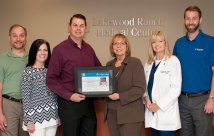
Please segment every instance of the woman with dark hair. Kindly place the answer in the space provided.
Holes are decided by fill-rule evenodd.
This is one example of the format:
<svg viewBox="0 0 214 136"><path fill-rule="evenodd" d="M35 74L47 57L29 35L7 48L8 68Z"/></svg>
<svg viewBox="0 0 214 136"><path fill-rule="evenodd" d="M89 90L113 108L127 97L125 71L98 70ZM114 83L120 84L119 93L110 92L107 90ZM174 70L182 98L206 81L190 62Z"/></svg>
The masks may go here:
<svg viewBox="0 0 214 136"><path fill-rule="evenodd" d="M55 136L57 128L58 120L58 116L57 112L58 112L57 100L56 96L47 86L45 80L46 80L46 76L48 65L51 55L50 47L49 43L45 40L41 39L36 39L32 44L29 51L29 56L27 65L23 73L22 80L21 88L22 92L23 108L24 112L23 127L24 130L29 132L30 136Z"/></svg>

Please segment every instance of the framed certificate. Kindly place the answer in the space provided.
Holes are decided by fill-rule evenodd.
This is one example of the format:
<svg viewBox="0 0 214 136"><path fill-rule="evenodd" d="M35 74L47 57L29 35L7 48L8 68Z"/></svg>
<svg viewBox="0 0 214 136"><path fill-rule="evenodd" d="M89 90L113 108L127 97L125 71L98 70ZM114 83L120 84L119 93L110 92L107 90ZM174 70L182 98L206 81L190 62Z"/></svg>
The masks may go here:
<svg viewBox="0 0 214 136"><path fill-rule="evenodd" d="M76 92L82 94L87 96L85 97L105 97L113 93L115 88L114 87L115 78L114 80L115 74L115 72L114 67L77 67L79 68L75 68L75 90Z"/></svg>

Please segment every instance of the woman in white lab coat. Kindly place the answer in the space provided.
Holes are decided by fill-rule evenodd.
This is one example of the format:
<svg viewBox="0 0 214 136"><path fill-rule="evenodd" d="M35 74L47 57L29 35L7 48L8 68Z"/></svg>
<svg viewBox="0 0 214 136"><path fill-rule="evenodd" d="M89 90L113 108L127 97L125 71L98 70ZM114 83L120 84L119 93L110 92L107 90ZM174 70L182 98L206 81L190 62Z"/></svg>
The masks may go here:
<svg viewBox="0 0 214 136"><path fill-rule="evenodd" d="M175 136L175 130L181 128L180 118L179 111L178 102L178 98L181 92L181 70L180 63L176 56L172 55L171 54L165 37L161 31L158 31L151 36L149 48L148 53L148 59L145 65L145 73L147 84L147 90L144 95L144 99L146 104L145 119L145 128L152 128L152 136Z"/></svg>

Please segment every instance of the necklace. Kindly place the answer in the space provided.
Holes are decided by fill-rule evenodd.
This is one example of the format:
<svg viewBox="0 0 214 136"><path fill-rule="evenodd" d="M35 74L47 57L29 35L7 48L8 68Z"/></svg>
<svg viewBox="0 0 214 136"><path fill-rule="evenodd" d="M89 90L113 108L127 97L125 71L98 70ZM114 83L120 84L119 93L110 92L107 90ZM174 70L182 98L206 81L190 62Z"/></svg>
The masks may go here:
<svg viewBox="0 0 214 136"><path fill-rule="evenodd" d="M31 66L34 68L45 68L45 66L44 65L40 66L36 65Z"/></svg>
<svg viewBox="0 0 214 136"><path fill-rule="evenodd" d="M116 61L115 66L116 67L122 66L121 65L122 61Z"/></svg>

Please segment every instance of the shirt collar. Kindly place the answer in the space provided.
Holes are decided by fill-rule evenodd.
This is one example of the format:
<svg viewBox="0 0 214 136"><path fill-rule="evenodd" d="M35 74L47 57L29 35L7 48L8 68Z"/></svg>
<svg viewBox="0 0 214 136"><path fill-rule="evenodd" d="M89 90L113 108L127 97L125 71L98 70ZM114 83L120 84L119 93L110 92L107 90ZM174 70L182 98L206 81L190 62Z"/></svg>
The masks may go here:
<svg viewBox="0 0 214 136"><path fill-rule="evenodd" d="M197 41L200 40L201 36L202 38L203 33L200 29L199 32L197 36L196 35L195 39L191 40L193 41ZM190 41L187 33L186 34L186 41Z"/></svg>
<svg viewBox="0 0 214 136"><path fill-rule="evenodd" d="M79 48L77 44L69 37L71 36L68 36L68 39L72 46L73 45L75 47ZM84 39L83 41L82 39L81 48L83 48L85 44L85 43Z"/></svg>
<svg viewBox="0 0 214 136"><path fill-rule="evenodd" d="M113 66L116 62L117 61L116 56L114 59L109 62L109 66ZM123 61L122 64L127 65L129 60L129 58L130 57L126 56Z"/></svg>
<svg viewBox="0 0 214 136"><path fill-rule="evenodd" d="M11 48L7 53L8 56L11 57L18 58L22 58L18 56L13 53ZM23 57L22 57L23 58L28 57L28 53L26 51Z"/></svg>
<svg viewBox="0 0 214 136"><path fill-rule="evenodd" d="M123 61L122 64L127 65L129 61L129 57L127 56L126 56ZM118 60L115 58L114 61L114 63Z"/></svg>

